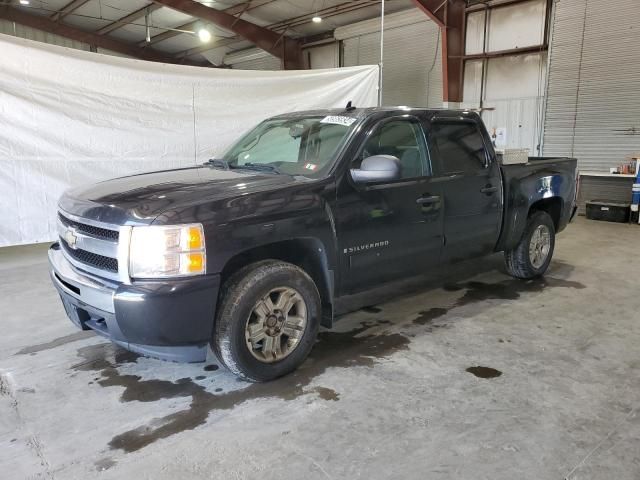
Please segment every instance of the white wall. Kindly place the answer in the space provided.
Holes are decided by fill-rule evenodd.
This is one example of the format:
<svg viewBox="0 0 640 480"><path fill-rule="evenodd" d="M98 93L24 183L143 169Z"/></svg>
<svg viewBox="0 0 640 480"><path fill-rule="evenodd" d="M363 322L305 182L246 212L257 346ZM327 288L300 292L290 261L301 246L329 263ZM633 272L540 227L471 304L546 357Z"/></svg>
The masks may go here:
<svg viewBox="0 0 640 480"><path fill-rule="evenodd" d="M340 66L339 42L331 42L331 43L309 47L303 50L304 54L308 56L309 66L312 69L336 68Z"/></svg>
<svg viewBox="0 0 640 480"><path fill-rule="evenodd" d="M467 108L483 108L481 115L490 132L496 129L506 129L506 148L528 148L531 155L538 155L541 136L542 113L544 101L547 55L543 52L523 55L501 57L484 60L468 60L465 65L463 106ZM546 0L532 0L518 4L470 13L467 18L466 54L491 53L538 45L544 43ZM487 19L487 34L485 39L485 14Z"/></svg>

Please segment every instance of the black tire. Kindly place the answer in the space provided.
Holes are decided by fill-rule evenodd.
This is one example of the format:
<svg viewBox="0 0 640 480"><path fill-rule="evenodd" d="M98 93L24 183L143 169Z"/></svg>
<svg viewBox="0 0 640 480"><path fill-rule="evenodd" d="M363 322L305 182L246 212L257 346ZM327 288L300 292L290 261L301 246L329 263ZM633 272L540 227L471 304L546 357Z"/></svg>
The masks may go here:
<svg viewBox="0 0 640 480"><path fill-rule="evenodd" d="M213 351L222 364L233 373L245 380L255 382L262 382L272 380L292 372L304 361L312 349L318 334L321 315L321 302L317 287L309 275L302 269L292 264L275 260L265 260L244 267L230 277L223 287L211 345ZM283 287L295 289L305 302L307 318L306 325L297 345L288 356L272 363L264 363L254 357L247 343L245 332L246 325L256 303L273 289Z"/></svg>
<svg viewBox="0 0 640 480"><path fill-rule="evenodd" d="M553 256L555 244L555 227L552 218L545 211L533 211L529 217L522 238L515 248L504 252L505 262L507 271L511 276L521 279L532 279L543 275L547 270ZM544 263L538 266L533 265L530 256L530 246L533 235L537 228L542 225L546 227L549 231L550 247Z"/></svg>

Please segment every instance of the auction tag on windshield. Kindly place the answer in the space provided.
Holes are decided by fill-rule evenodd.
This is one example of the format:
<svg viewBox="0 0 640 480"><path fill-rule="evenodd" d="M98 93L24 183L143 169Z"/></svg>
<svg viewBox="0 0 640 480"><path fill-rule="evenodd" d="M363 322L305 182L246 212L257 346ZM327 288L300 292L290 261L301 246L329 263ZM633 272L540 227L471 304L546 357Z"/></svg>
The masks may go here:
<svg viewBox="0 0 640 480"><path fill-rule="evenodd" d="M349 126L353 124L356 120L356 118L349 117L343 116L327 116L320 121L320 123L339 124L337 125Z"/></svg>
<svg viewBox="0 0 640 480"><path fill-rule="evenodd" d="M312 171L317 169L317 165L310 163L309 163L305 165L305 168Z"/></svg>

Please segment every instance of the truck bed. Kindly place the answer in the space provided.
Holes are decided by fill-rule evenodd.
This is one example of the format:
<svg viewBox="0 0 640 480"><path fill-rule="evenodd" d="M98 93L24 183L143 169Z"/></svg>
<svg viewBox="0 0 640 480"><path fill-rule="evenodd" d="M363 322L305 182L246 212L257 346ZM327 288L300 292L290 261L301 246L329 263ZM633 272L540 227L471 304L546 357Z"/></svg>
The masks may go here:
<svg viewBox="0 0 640 480"><path fill-rule="evenodd" d="M556 232L562 231L571 219L574 212L576 195L577 159L568 157L529 157L527 164L518 164L500 165L503 182L504 205L502 229L496 249L498 251L510 248L520 239L526 223L529 207L537 202L553 198L557 211Z"/></svg>

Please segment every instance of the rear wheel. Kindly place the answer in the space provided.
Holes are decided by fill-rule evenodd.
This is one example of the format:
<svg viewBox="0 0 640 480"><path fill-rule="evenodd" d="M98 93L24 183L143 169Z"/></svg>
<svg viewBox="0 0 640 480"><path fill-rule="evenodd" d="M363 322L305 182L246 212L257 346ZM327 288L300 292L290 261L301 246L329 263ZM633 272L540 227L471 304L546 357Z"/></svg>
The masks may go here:
<svg viewBox="0 0 640 480"><path fill-rule="evenodd" d="M246 380L259 382L271 380L293 371L304 361L314 344L319 327L321 308L320 297L315 284L308 274L295 265L275 260L267 260L250 265L240 270L227 281L224 287L211 345L214 352L221 362L231 371Z"/></svg>
<svg viewBox="0 0 640 480"><path fill-rule="evenodd" d="M508 273L516 278L529 279L543 275L546 271L551 261L553 255L555 244L555 229L553 221L547 213L542 211L536 211L529 216L525 230L521 239L514 249L505 251L505 262Z"/></svg>

